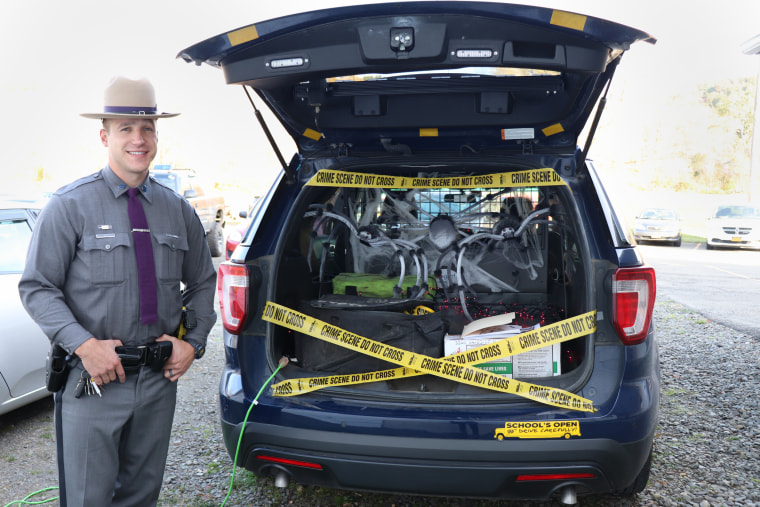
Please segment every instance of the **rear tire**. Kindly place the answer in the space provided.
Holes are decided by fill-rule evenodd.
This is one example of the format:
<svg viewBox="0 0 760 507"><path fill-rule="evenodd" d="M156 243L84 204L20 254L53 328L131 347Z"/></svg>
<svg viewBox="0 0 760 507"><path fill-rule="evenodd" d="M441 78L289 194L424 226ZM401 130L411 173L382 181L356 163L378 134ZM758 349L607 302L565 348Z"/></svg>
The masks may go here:
<svg viewBox="0 0 760 507"><path fill-rule="evenodd" d="M207 234L207 240L210 252L212 257L218 257L224 254L224 235L221 223L215 221L210 232Z"/></svg>

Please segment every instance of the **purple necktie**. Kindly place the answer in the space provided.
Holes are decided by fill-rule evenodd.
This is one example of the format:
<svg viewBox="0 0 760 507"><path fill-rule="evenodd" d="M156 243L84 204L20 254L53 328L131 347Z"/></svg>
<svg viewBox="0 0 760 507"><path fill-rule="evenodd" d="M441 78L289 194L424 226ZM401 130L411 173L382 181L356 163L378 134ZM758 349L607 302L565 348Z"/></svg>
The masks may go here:
<svg viewBox="0 0 760 507"><path fill-rule="evenodd" d="M141 322L145 324L157 323L157 292L156 275L151 236L144 210L139 198L139 188L131 188L127 190L128 198L128 213L132 229L137 264Z"/></svg>

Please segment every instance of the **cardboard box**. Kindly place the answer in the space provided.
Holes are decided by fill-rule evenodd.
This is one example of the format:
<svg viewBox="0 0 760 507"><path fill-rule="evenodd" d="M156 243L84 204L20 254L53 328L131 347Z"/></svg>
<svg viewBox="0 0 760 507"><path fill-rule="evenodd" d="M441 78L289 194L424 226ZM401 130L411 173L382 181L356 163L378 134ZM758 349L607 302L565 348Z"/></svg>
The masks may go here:
<svg viewBox="0 0 760 507"><path fill-rule="evenodd" d="M561 375L560 346L559 342L555 344L539 349L500 359L477 364L476 366L489 372L505 376L509 378L531 378ZM476 330L465 328L462 335L446 335L444 339L444 355L449 355L467 351L502 340L508 337L537 328L538 326L524 328L506 323L502 322L490 322L487 327L475 326ZM506 321L509 316L504 316ZM482 333L483 329L488 332Z"/></svg>

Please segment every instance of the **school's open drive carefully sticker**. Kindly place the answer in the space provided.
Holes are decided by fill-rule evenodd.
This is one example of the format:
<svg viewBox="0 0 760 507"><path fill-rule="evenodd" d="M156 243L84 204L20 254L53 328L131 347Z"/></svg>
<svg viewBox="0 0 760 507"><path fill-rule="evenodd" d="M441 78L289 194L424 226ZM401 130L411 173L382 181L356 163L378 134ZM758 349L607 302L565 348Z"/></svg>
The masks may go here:
<svg viewBox="0 0 760 507"><path fill-rule="evenodd" d="M518 438L522 439L535 438L564 438L568 439L572 436L581 436L580 429L580 423L576 420L553 420L549 421L529 421L509 422L505 423L504 427L500 427L495 430L494 438L501 440L505 438Z"/></svg>

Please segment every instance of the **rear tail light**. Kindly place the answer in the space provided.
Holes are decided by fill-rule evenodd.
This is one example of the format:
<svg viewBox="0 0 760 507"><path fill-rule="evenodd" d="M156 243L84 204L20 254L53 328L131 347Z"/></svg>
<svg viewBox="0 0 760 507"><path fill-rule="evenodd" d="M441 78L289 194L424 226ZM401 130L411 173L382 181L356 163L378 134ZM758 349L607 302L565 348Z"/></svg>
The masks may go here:
<svg viewBox="0 0 760 507"><path fill-rule="evenodd" d="M638 268L619 268L613 276L613 322L622 342L626 345L633 345L643 342L646 338L651 323L656 293L656 280L654 268L649 267L642 267Z"/></svg>
<svg viewBox="0 0 760 507"><path fill-rule="evenodd" d="M219 301L223 325L226 330L233 334L239 334L247 318L249 305L248 286L249 275L247 266L227 262L220 264L217 284Z"/></svg>

